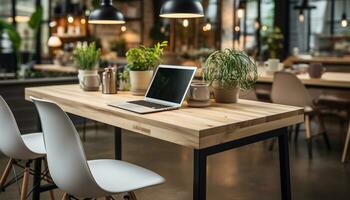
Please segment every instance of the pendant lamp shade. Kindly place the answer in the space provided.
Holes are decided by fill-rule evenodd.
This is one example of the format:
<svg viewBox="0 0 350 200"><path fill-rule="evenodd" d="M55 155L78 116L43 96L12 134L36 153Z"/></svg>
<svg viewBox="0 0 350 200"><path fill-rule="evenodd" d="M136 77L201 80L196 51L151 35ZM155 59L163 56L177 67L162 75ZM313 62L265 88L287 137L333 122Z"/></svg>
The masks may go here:
<svg viewBox="0 0 350 200"><path fill-rule="evenodd" d="M93 10L89 17L89 23L92 24L125 24L125 22L124 15L118 10L113 6L113 0L101 0L101 5L97 9Z"/></svg>
<svg viewBox="0 0 350 200"><path fill-rule="evenodd" d="M160 17L167 18L197 18L204 17L204 11L202 5L199 1L195 0L168 0L163 4L161 9L160 12Z"/></svg>

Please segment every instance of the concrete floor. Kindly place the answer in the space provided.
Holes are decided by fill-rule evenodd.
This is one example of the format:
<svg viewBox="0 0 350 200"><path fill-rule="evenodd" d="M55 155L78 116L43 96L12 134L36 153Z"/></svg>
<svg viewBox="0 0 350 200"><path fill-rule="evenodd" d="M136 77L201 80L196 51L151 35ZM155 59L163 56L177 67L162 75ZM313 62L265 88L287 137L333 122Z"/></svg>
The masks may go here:
<svg viewBox="0 0 350 200"><path fill-rule="evenodd" d="M268 142L262 142L209 157L208 162L208 200L276 200L280 199L278 154L277 145L274 151L268 151ZM123 160L134 163L155 171L166 178L166 184L135 192L140 200L192 200L192 150L173 144L128 132L123 132ZM335 134L331 136L333 149L327 152L322 140L315 141L314 150L314 159L310 161L307 155L306 145L303 139L303 131L298 143L291 142L290 149L292 182L293 200L327 200L332 199L345 200L350 198L350 164L341 165L340 160L342 146L340 136ZM113 158L113 128L104 126L97 132L93 129L88 131L85 147L86 153L89 159L108 158ZM13 200L18 199L18 188L14 185L5 192L0 193L0 200ZM4 156L0 154L0 170L4 168L6 161ZM60 199L61 191L56 190L56 199ZM43 194L41 199L49 199L47 194Z"/></svg>

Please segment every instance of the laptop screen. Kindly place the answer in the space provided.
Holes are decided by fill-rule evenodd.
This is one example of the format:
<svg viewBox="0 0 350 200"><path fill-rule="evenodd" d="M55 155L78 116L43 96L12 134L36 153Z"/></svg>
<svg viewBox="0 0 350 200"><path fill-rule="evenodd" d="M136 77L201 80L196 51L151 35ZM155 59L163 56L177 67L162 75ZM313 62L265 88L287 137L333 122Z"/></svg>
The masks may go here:
<svg viewBox="0 0 350 200"><path fill-rule="evenodd" d="M151 98L170 102L179 104L181 103L189 85L192 80L193 75L196 71L192 69L170 68L159 67L152 83L146 96L147 98Z"/></svg>

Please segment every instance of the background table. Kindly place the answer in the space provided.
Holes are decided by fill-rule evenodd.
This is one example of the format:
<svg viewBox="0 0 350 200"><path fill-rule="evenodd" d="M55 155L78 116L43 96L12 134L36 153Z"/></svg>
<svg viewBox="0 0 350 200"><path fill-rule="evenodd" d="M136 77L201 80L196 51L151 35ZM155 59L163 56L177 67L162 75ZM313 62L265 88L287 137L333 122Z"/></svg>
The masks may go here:
<svg viewBox="0 0 350 200"><path fill-rule="evenodd" d="M27 100L30 100L29 96L53 101L59 105L64 111L111 125L115 127L115 147L116 159L121 159L121 129L129 130L137 133L156 138L183 146L194 149L194 176L193 180L194 186L194 195L193 199L197 200L206 198L206 162L208 156L228 150L278 136L280 148L279 150L280 156L281 190L282 199L289 200L291 198L288 147L288 137L286 127L303 122L304 120L303 109L294 107L253 101L241 100L235 104L220 104L214 103L211 107L203 109L184 107L178 110L141 115L108 106L107 104L111 102L123 102L142 98L134 96L127 92L122 92L115 95L104 95L99 92L83 92L78 85L67 85L65 86L55 86L31 88L27 88L25 94Z"/></svg>
<svg viewBox="0 0 350 200"><path fill-rule="evenodd" d="M298 78L307 86L322 87L341 88L346 89L350 89L350 73L329 72L325 72L322 77L319 79L310 78L310 76L306 73L297 75ZM259 75L258 82L263 83L273 83L273 74L267 73L267 72L263 70L259 70Z"/></svg>

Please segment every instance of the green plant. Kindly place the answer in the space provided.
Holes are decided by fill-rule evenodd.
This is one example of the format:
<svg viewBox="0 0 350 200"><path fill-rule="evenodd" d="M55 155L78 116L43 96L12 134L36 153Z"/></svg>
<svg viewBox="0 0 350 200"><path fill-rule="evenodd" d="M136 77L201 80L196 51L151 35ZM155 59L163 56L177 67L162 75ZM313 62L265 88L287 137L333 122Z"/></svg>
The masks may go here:
<svg viewBox="0 0 350 200"><path fill-rule="evenodd" d="M168 46L168 42L166 41L161 42L163 43L158 43L153 47L149 47L141 46L137 48L133 48L127 51L126 55L128 63L127 68L132 71L145 71L154 69L159 63L160 63L164 48Z"/></svg>
<svg viewBox="0 0 350 200"><path fill-rule="evenodd" d="M238 87L243 90L247 90L252 89L257 80L258 76L256 64L252 60L245 52L232 49L226 49L222 51L217 51L211 54L206 61L203 71L204 78L208 81L210 85L214 84L219 86L223 88Z"/></svg>
<svg viewBox="0 0 350 200"><path fill-rule="evenodd" d="M17 69L21 62L20 49L20 48L22 41L22 40L19 33L18 33L16 29L13 25L6 22L2 20L0 20L0 38L2 35L2 33L7 33L9 40L11 41L12 47L17 59ZM0 49L0 54L1 52L1 47Z"/></svg>
<svg viewBox="0 0 350 200"><path fill-rule="evenodd" d="M38 32L41 25L41 23L43 16L43 8L40 6L35 8L37 9L32 14L28 22L28 24L29 28L33 31L35 36L36 36ZM34 53L30 53L29 57L29 61L30 63L33 59L33 57ZM34 47L33 48L34 50Z"/></svg>
<svg viewBox="0 0 350 200"><path fill-rule="evenodd" d="M0 19L0 33L7 33L8 36L10 41L11 41L13 50L18 51L21 45L21 43L22 41L20 36L13 25L8 23L5 21ZM0 50L1 52L1 48Z"/></svg>
<svg viewBox="0 0 350 200"><path fill-rule="evenodd" d="M283 48L283 45L284 37L279 27L273 27L270 31L266 31L262 38L263 46L263 51L267 52L269 58L279 58L279 54Z"/></svg>
<svg viewBox="0 0 350 200"><path fill-rule="evenodd" d="M123 81L127 81L129 78L129 71L128 70L124 70L124 71L118 74L120 80Z"/></svg>
<svg viewBox="0 0 350 200"><path fill-rule="evenodd" d="M95 42L91 43L87 46L84 46L76 48L73 53L73 56L75 64L82 70L93 70L98 62L100 57L100 49L97 48Z"/></svg>
<svg viewBox="0 0 350 200"><path fill-rule="evenodd" d="M2 20L0 20L0 33L5 32L6 32L12 44L12 49L16 52L18 65L20 65L22 60L21 56L20 55L20 49L22 42L21 36L13 25L6 22ZM29 28L33 30L34 34L35 35L36 35L40 27L43 15L43 8L41 7L37 7L35 11L31 16L27 24ZM33 55L34 54L30 54L29 57L29 61L32 61Z"/></svg>

